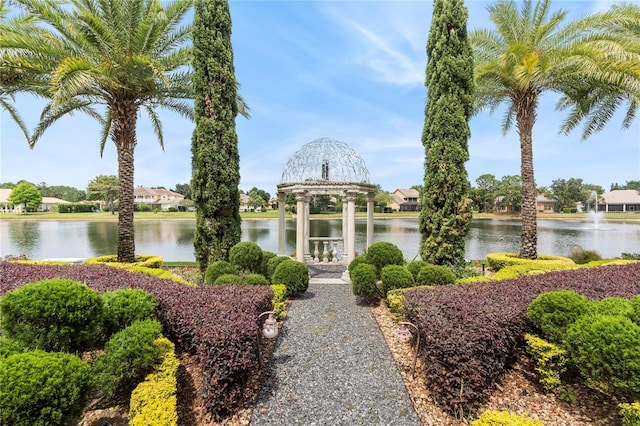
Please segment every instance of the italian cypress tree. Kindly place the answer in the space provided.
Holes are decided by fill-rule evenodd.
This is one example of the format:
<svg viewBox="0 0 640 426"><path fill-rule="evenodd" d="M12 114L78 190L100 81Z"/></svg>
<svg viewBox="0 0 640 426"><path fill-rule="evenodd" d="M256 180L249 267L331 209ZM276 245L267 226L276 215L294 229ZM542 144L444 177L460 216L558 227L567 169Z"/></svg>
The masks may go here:
<svg viewBox="0 0 640 426"><path fill-rule="evenodd" d="M235 123L238 107L236 100L237 88L234 71L231 37L231 19L227 0L196 0L193 28L193 80L195 95L195 113L196 125L192 138L192 178L191 183L192 197L196 210L196 227L194 237L195 256L202 271L206 270L209 263L218 260L227 260L230 248L240 241L241 233L239 209L239 156Z"/></svg>
<svg viewBox="0 0 640 426"><path fill-rule="evenodd" d="M427 46L426 86L428 91L422 140L425 150L425 166L424 191L421 202L422 207L419 219L419 225L422 236L420 251L422 259L434 264L457 264L463 262L465 239L472 215L469 195L470 189L465 163L468 159L469 119L473 111L474 91L472 51L467 36L467 12L462 0L435 0L432 21Z"/></svg>

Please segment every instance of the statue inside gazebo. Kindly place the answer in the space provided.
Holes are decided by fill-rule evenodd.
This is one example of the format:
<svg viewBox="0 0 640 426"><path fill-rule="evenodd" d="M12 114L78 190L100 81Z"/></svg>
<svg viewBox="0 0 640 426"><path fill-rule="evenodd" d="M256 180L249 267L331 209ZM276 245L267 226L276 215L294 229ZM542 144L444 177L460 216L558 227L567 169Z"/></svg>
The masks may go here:
<svg viewBox="0 0 640 426"><path fill-rule="evenodd" d="M361 193L365 194L367 199L367 224L366 249L372 244L374 203L377 187L369 182L369 174L364 161L356 151L343 142L324 137L307 143L290 158L282 174L281 182L277 187L279 215L278 254L285 255L285 202L288 193L295 194L296 204L296 260L308 263L331 261L335 263L348 264L355 256L355 204L356 196ZM342 237L309 236L310 198L316 195L342 196Z"/></svg>

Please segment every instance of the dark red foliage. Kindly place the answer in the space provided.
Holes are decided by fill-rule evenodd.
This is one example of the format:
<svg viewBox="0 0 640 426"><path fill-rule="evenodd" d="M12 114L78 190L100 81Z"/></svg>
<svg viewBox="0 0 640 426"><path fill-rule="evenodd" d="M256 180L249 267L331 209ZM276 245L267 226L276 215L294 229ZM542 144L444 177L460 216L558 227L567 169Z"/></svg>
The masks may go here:
<svg viewBox="0 0 640 426"><path fill-rule="evenodd" d="M243 391L247 381L256 370L256 338L258 330L257 318L259 314L272 308L273 290L268 286L210 286L190 287L168 280L103 265L42 265L0 262L0 295L30 282L57 277L72 279L84 283L100 292L104 292L124 288L140 288L156 296L159 302L159 319L163 326L163 333L179 347L195 356L202 371L202 393L203 403L208 411L216 415L228 415L244 405Z"/></svg>
<svg viewBox="0 0 640 426"><path fill-rule="evenodd" d="M527 276L514 280L464 285L438 286L432 289L418 289L407 291L404 301L405 318L418 327L424 343L421 347L421 356L425 362L427 374L426 381L436 400L451 412L459 415L476 409L493 391L500 380L524 348L523 334L534 330L534 326L526 317L527 308L530 302L541 293L564 289L573 290L595 301L610 296L629 298L640 293L640 263L570 270Z"/></svg>

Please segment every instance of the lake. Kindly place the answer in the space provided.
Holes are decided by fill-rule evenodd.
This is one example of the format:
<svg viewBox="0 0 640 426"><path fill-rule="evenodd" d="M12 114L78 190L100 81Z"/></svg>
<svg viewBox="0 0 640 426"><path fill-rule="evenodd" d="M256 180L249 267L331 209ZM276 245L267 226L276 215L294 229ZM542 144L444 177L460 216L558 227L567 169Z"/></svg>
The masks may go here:
<svg viewBox="0 0 640 426"><path fill-rule="evenodd" d="M66 258L88 258L117 252L117 222L4 220L0 222L0 256L26 254L29 259ZM597 228L592 222L572 220L538 220L538 253L566 256L578 245L587 250L595 250L604 258L618 257L623 253L640 253L640 221L601 222ZM192 238L195 227L195 220L156 220L135 222L136 253L159 255L166 261L194 261ZM521 221L504 219L473 219L466 241L465 258L470 259L484 259L488 253L503 252L519 252ZM418 218L378 218L374 222L374 241L387 241L397 245L408 260L419 258L418 252L421 235L418 231ZM277 252L278 219L261 220L243 220L242 225L242 240L254 241L265 250ZM341 219L318 219L310 221L310 236L341 236ZM362 253L366 243L366 219L356 219L356 251ZM287 220L285 230L286 254L295 253L295 220Z"/></svg>

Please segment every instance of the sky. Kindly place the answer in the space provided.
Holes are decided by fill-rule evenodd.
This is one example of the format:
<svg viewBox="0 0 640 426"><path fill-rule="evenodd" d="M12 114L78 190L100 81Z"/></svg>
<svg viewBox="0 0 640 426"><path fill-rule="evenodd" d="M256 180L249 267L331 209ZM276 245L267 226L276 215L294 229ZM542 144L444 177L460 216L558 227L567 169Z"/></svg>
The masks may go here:
<svg viewBox="0 0 640 426"><path fill-rule="evenodd" d="M424 174L424 149L421 143L426 97L424 82L427 59L425 49L432 13L432 1L257 1L231 0L232 40L236 78L241 85L240 92L250 107L251 119L238 116L236 126L240 156L241 189L260 188L274 195L287 161L307 143L325 136L346 143L364 159L372 182L387 191L423 184ZM557 96L545 93L540 100L533 136L535 179L538 186L549 186L557 179L581 178L584 183L599 185L608 191L612 183L640 180L640 115L628 130L621 131L622 113L615 116L602 131L583 141L580 128L565 137L557 132L565 114L555 110ZM83 189L98 175L117 175L116 147L109 140L101 159L99 151L100 126L93 119L77 114L61 120L47 130L34 148L30 149L21 131L4 110L0 114L0 182L16 182L24 179L35 184L62 185ZM164 131L164 152L155 137L147 117L143 114L138 121L134 185L171 187L191 181L191 140L194 124L173 112L159 109ZM514 129L503 135L501 128L502 112L481 112L470 120L469 160L466 165L471 185L483 174L491 174L498 178L520 174L520 152L518 135ZM571 19L608 8L614 1L554 1L551 7L568 10ZM15 105L30 129L36 126L43 103L23 94L15 99ZM493 27L485 8L490 2L467 0L469 30Z"/></svg>

